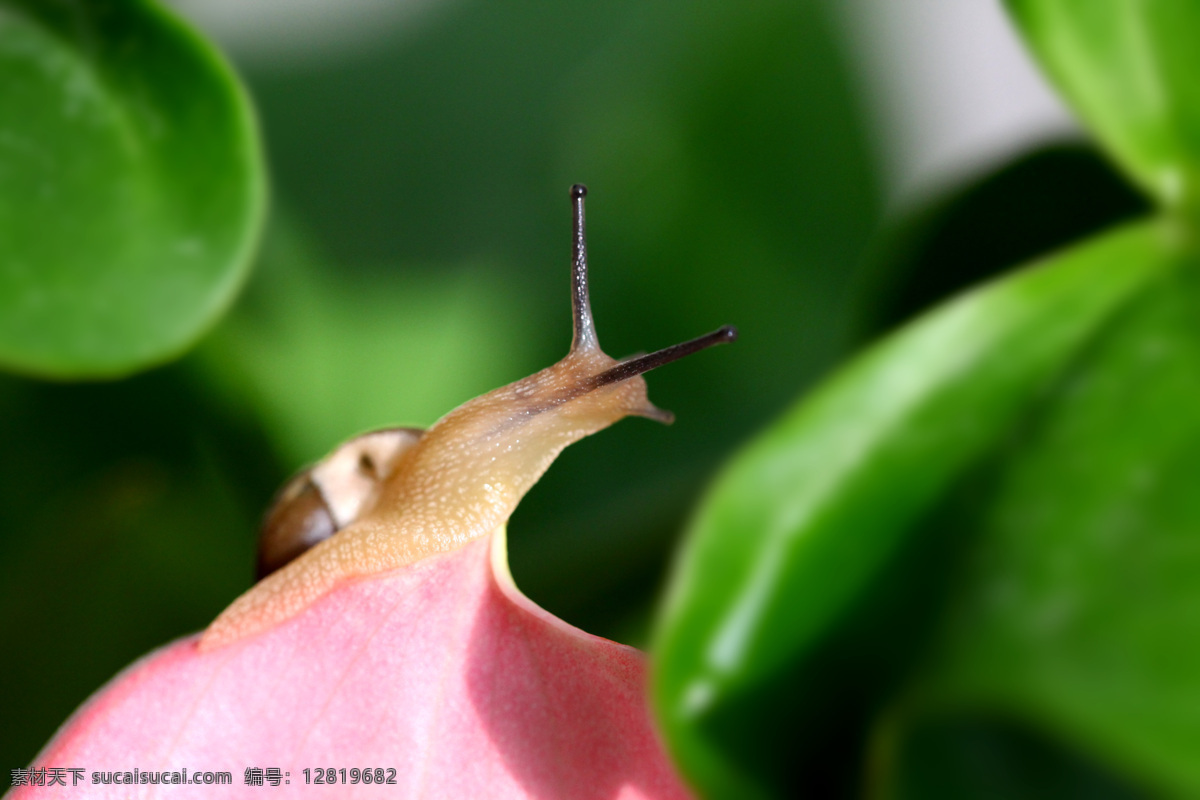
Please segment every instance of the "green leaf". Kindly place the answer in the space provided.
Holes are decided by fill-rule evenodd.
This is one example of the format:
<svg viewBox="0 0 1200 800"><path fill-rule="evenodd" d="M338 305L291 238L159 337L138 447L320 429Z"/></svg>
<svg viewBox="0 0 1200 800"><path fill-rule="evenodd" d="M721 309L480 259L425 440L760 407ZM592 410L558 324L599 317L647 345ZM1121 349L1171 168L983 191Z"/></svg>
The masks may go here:
<svg viewBox="0 0 1200 800"><path fill-rule="evenodd" d="M905 733L898 770L888 775L888 784L876 787L869 797L892 800L1008 800L1016 797L1025 800L1138 800L1149 796L1112 775L1103 767L1026 729L1006 721L937 717L923 720Z"/></svg>
<svg viewBox="0 0 1200 800"><path fill-rule="evenodd" d="M1160 791L1189 796L1200 794L1200 641L1195 634L1200 623L1200 493L1195 489L1200 467L1200 274L1194 262L1159 279L1089 349L1087 358L1065 375L1002 460L988 471L990 493L954 523L977 531L980 538L960 573L941 640L916 694L916 705L998 709L1037 725Z"/></svg>
<svg viewBox="0 0 1200 800"><path fill-rule="evenodd" d="M1135 182L1166 207L1186 206L1193 213L1200 209L1200 47L1200 5L1189 0L1008 0L1011 12L1039 60L1059 88Z"/></svg>
<svg viewBox="0 0 1200 800"><path fill-rule="evenodd" d="M253 112L236 78L214 49L151 0L92 1L3 0L0 4L0 194L0 367L51 377L114 376L170 358L196 339L230 302L247 272L265 201L263 170Z"/></svg>
<svg viewBox="0 0 1200 800"><path fill-rule="evenodd" d="M875 347L782 419L735 459L702 506L674 576L657 637L655 703L671 748L692 780L712 796L748 796L761 789L740 750L753 751L768 727L752 713L738 717L739 703L774 676L794 668L956 475L988 449L1118 306L1171 260L1160 228L1145 224L1127 227L950 303Z"/></svg>

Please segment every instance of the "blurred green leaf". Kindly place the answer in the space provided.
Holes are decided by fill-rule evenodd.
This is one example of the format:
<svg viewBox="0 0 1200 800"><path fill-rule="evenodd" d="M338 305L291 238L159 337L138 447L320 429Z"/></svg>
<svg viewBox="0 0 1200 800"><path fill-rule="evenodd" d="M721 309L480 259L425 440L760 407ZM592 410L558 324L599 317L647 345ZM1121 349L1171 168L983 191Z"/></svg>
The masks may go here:
<svg viewBox="0 0 1200 800"><path fill-rule="evenodd" d="M1189 0L1008 0L1009 8L1038 58L1060 89L1136 183L1167 207L1187 206L1193 213L1200 209L1200 67L1200 5Z"/></svg>
<svg viewBox="0 0 1200 800"><path fill-rule="evenodd" d="M189 345L227 306L246 274L264 206L265 188L255 122L249 103L234 75L213 48L151 0L5 0L0 3L0 267L0 365L23 372L54 377L112 376L165 360Z"/></svg>
<svg viewBox="0 0 1200 800"><path fill-rule="evenodd" d="M1158 226L1147 224L1122 229L1029 270L961 298L885 341L800 405L734 460L701 508L676 571L657 636L655 702L670 745L687 774L712 797L745 797L765 790L745 760L772 728L761 707L739 717L739 704L761 684L795 666L896 547L918 516L929 508L963 468L980 458L1107 317L1171 260Z"/></svg>
<svg viewBox="0 0 1200 800"><path fill-rule="evenodd" d="M1063 377L1033 417L988 472L988 495L961 513L953 524L978 531L980 537L958 575L940 642L910 705L998 710L1037 725L1157 789L1185 796L1200 795L1200 640L1195 635L1200 622L1200 492L1195 491L1200 460L1200 272L1193 261L1161 277L1091 345L1085 358Z"/></svg>
<svg viewBox="0 0 1200 800"><path fill-rule="evenodd" d="M1007 722L954 717L925 719L905 733L897 771L886 776L888 784L875 787L866 795L874 800L1007 800L1018 798L1025 800L1133 800L1152 796L1121 781L1103 767L1020 726Z"/></svg>

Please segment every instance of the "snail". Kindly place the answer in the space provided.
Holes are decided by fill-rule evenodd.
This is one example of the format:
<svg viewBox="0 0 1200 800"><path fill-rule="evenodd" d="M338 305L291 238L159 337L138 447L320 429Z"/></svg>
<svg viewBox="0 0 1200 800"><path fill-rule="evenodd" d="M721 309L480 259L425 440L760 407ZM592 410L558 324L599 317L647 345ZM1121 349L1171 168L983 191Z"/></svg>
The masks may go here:
<svg viewBox="0 0 1200 800"><path fill-rule="evenodd" d="M585 213L586 187L578 183L569 190L573 213L572 282L573 340L567 356L548 368L471 400L448 413L427 430L393 429L366 434L345 444L287 485L268 514L262 531L259 561L262 579L217 617L200 639L200 649L216 648L284 621L345 581L393 569L457 548L504 525L522 497L566 446L631 414L670 424L674 416L649 402L643 373L711 346L737 339L737 329L728 325L700 337L649 354L618 361L604 353L599 345L589 300Z"/></svg>

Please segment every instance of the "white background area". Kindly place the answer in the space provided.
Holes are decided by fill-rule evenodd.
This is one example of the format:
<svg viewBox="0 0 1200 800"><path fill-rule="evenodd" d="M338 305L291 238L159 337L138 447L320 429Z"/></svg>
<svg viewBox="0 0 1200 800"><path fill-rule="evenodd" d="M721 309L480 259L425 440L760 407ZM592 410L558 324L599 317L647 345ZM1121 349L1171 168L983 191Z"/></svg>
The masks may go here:
<svg viewBox="0 0 1200 800"><path fill-rule="evenodd" d="M1078 126L1036 67L997 0L830 0L866 101L868 119L877 136L875 144L884 169L893 204L905 205L994 167L1039 143L1080 137Z"/></svg>

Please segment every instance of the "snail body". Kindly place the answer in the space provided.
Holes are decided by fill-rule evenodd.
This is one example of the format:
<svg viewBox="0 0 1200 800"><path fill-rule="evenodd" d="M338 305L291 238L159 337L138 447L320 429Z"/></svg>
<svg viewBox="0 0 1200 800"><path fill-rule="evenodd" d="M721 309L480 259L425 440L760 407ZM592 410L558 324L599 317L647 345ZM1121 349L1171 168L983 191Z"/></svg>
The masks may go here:
<svg viewBox="0 0 1200 800"><path fill-rule="evenodd" d="M346 468L367 443L353 439L300 479L291 492L285 489L264 525L263 539L273 538L266 576L220 615L200 639L202 650L220 646L288 619L343 581L397 568L435 554L446 552L487 534L504 524L522 497L566 446L631 414L670 423L673 416L650 403L642 373L693 352L737 338L732 326L648 355L617 362L599 348L588 297L583 185L570 190L575 219L572 294L574 337L566 358L530 376L468 401L441 418L423 434L410 428L379 443L379 472L366 482ZM321 496L333 524L311 524L320 475L344 478L347 496ZM342 508L342 526L332 512ZM273 517L284 527L272 527Z"/></svg>

